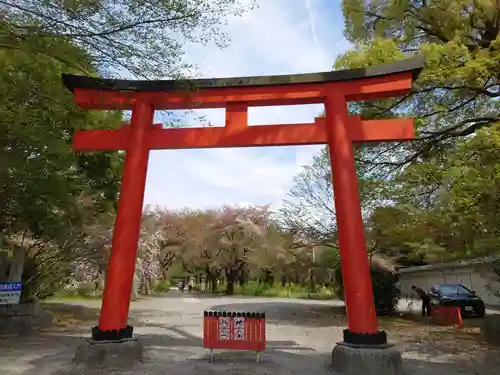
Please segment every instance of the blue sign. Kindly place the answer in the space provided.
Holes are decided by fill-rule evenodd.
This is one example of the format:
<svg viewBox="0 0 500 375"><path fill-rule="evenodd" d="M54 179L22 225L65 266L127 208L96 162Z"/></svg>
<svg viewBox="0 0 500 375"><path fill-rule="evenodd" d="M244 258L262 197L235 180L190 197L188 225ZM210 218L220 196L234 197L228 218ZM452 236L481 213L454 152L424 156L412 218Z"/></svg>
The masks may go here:
<svg viewBox="0 0 500 375"><path fill-rule="evenodd" d="M22 282L6 282L4 283L0 283L0 304L19 304L21 294L22 286Z"/></svg>

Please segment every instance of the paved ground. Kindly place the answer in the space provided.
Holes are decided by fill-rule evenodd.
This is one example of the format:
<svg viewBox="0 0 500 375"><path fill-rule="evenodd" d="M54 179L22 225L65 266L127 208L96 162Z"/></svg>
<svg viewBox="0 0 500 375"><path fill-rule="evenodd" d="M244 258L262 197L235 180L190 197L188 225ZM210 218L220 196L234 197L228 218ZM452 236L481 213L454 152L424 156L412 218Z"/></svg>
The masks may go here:
<svg viewBox="0 0 500 375"><path fill-rule="evenodd" d="M39 375L108 374L112 373L157 375L164 374L184 375L215 374L236 375L240 374L257 375L271 374L280 375L304 374L311 375L329 375L328 367L330 354L335 342L341 340L341 334L345 326L342 304L330 301L323 302L283 299L249 298L220 298L181 296L174 293L132 302L131 322L146 348L146 360L133 369L127 370L100 371L78 368L71 364L71 358L82 337L89 334L88 326L69 330L55 329L30 337L0 339L0 375ZM403 351L408 375L497 374L500 368L500 350L479 343L477 334L466 329L459 333L452 328L438 328L423 324L386 322L381 322L382 328L388 330L390 339L396 341ZM206 351L202 347L202 312L206 309L219 309L266 312L268 319L268 349L263 356L260 365L255 363L255 354L250 352L216 352L216 363L208 364ZM100 301L86 301L82 310L94 315L100 305Z"/></svg>

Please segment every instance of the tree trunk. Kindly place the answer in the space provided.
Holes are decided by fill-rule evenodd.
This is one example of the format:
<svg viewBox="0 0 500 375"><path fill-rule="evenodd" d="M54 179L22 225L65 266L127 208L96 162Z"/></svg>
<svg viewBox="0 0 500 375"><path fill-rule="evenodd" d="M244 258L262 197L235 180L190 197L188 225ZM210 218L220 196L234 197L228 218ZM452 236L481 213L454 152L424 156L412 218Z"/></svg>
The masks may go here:
<svg viewBox="0 0 500 375"><path fill-rule="evenodd" d="M309 269L308 274L308 278L307 283L308 289L310 293L314 292L316 288L316 285L314 271L313 269Z"/></svg>
<svg viewBox="0 0 500 375"><path fill-rule="evenodd" d="M168 278L168 269L163 268L162 273L162 280L167 280Z"/></svg>
<svg viewBox="0 0 500 375"><path fill-rule="evenodd" d="M247 276L246 273L242 272L239 277L239 285L241 286L245 285L247 280Z"/></svg>
<svg viewBox="0 0 500 375"><path fill-rule="evenodd" d="M210 282L211 286L211 290L212 294L217 294L218 290L218 288L217 281L215 280L211 280Z"/></svg>
<svg viewBox="0 0 500 375"><path fill-rule="evenodd" d="M271 287L273 286L274 282L274 275L272 271L272 270L267 269L265 272L265 282Z"/></svg>
<svg viewBox="0 0 500 375"><path fill-rule="evenodd" d="M14 258L12 259L11 268L10 266L8 281L11 282L18 282L22 280L22 276L25 262L26 254L24 248L16 247L15 249Z"/></svg>
<svg viewBox="0 0 500 375"><path fill-rule="evenodd" d="M284 289L286 287L287 281L286 276L283 274L282 273L281 280L281 285Z"/></svg>
<svg viewBox="0 0 500 375"><path fill-rule="evenodd" d="M138 274L134 274L132 291L132 295L131 297L134 301L139 296L140 288L140 278L136 275Z"/></svg>
<svg viewBox="0 0 500 375"><path fill-rule="evenodd" d="M1 250L0 248L0 282L4 282L8 280L9 274L9 270L11 261L10 261L8 252L5 250Z"/></svg>
<svg viewBox="0 0 500 375"><path fill-rule="evenodd" d="M99 273L99 288L102 293L104 292L106 280L106 270L101 270Z"/></svg>
<svg viewBox="0 0 500 375"><path fill-rule="evenodd" d="M210 284L211 292L212 294L216 294L217 292L217 278L211 275L207 274L207 278Z"/></svg>
<svg viewBox="0 0 500 375"><path fill-rule="evenodd" d="M227 280L226 292L224 293L227 295L233 295L234 293L234 280Z"/></svg>
<svg viewBox="0 0 500 375"><path fill-rule="evenodd" d="M146 279L146 288L145 292L146 295L150 295L152 291L152 282L150 278L148 276Z"/></svg>
<svg viewBox="0 0 500 375"><path fill-rule="evenodd" d="M230 270L226 269L225 273L227 285L226 286L226 295L233 295L234 293L234 284L237 277L237 272L231 269Z"/></svg>

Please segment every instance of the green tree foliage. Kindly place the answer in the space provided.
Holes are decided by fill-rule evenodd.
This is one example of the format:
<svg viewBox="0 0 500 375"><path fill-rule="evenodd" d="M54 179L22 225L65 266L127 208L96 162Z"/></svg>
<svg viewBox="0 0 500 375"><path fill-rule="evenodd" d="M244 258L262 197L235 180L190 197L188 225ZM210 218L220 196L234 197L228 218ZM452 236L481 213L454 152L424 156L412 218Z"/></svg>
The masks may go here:
<svg viewBox="0 0 500 375"><path fill-rule="evenodd" d="M497 0L461 0L429 1L397 0L384 1L344 0L345 35L355 47L338 58L334 65L334 69L351 69L393 62L417 55L425 55L426 67L407 95L398 98L350 103L349 110L367 119L385 119L406 116L414 118L418 139L412 142L381 143L355 146L359 183L359 189L366 228L367 249L371 258L375 254L395 259L403 265L420 264L431 261L482 256L498 254L497 236L498 232L497 157L498 124L500 120L500 6ZM323 152L296 177L288 199L284 206L285 219L315 237L335 239L335 221L327 151ZM331 258L338 256L332 246Z"/></svg>
<svg viewBox="0 0 500 375"><path fill-rule="evenodd" d="M479 130L473 137L462 140L444 162L437 165L433 161L409 166L399 177L394 193L397 198L395 207L385 207L377 209L371 219L371 235L378 238L382 251L409 260L418 261L447 260L499 256L499 245L500 197L499 193L500 177L500 124ZM430 199L421 200L420 195L424 195Z"/></svg>
<svg viewBox="0 0 500 375"><path fill-rule="evenodd" d="M98 204L87 196L83 195L75 199L75 205L60 215L62 229L56 237L43 234L22 237L22 241L17 243L16 253L23 253L25 259L22 273L23 291L22 295L23 301L32 298L44 298L60 291L63 285L71 286L76 282L87 286L87 293L98 292L102 279L102 274L107 265L111 240L111 231L114 220L114 212L102 212Z"/></svg>
<svg viewBox="0 0 500 375"><path fill-rule="evenodd" d="M57 49L64 52L66 62L61 62L44 54L22 49L0 49L1 92L0 105L0 149L0 231L6 240L2 247L26 254L18 260L27 262L22 280L31 285L28 292L38 293L40 285L35 282L43 279L43 273L52 278L50 282L44 281L44 286L59 282L71 269L62 271L63 266L75 261L76 254L84 255L91 239L89 229L100 216L113 212L118 192L122 155L115 153L100 153L76 154L71 149L71 139L75 129L111 128L119 126L122 120L121 112L91 112L80 109L73 102L73 96L62 85L60 76L62 72L76 71L68 68L67 60L91 70L92 65L80 49L62 40L51 39L50 43ZM82 199L91 201L90 208L82 204Z"/></svg>
<svg viewBox="0 0 500 375"><path fill-rule="evenodd" d="M54 38L67 40L86 51L101 73L106 74L109 70L114 75L121 72L128 72L138 77L159 78L167 76L176 77L185 72L185 68L189 66L183 58L183 45L190 43L203 43L214 42L221 47L228 43L227 35L220 31L220 27L230 15L236 16L253 7L255 1L233 0L148 0L58 0L54 1L38 0L1 0L0 5L0 48L26 49L49 56L57 60L67 62L63 51L54 47L50 41ZM86 72L85 67L71 61L73 67Z"/></svg>
<svg viewBox="0 0 500 375"><path fill-rule="evenodd" d="M335 62L335 68L351 68L368 66L400 60L417 53L426 57L426 66L410 93L402 98L357 103L351 108L366 118L388 118L407 115L415 118L418 140L413 142L369 145L358 156L358 168L385 182L367 221L367 240L381 253L398 258L404 264L413 264L438 259L487 255L494 251L489 234L495 227L495 198L488 194L488 208L484 202L486 191L496 186L492 178L491 149L487 152L484 145L494 141L500 119L500 22L500 8L496 0L396 1L379 2L373 1L343 0L347 38L356 46Z"/></svg>
<svg viewBox="0 0 500 375"><path fill-rule="evenodd" d="M108 153L78 155L71 150L71 138L74 130L118 126L122 118L120 113L106 112L90 112L79 109L73 102L73 96L61 84L60 73L67 69L64 65L43 55L28 53L21 50L2 50L0 54L0 69L2 73L0 107L0 146L3 151L0 156L0 174L2 182L0 186L0 225L3 233L16 233L28 230L34 234L55 235L62 224L59 214L74 206L75 198L85 191L104 204L115 200L118 189L118 168L121 164L121 156ZM74 50L77 61L82 52L66 43L66 51L69 57Z"/></svg>
<svg viewBox="0 0 500 375"><path fill-rule="evenodd" d="M200 0L149 1L137 0L109 1L105 0L19 1L0 1L0 87L2 94L0 101L0 148L0 251L0 276L6 278L6 254L16 259L14 278L18 280L25 264L23 276L27 295L48 295L68 277L76 277L76 267L86 275L82 280L93 283L105 266L110 240L110 229L117 199L123 154L102 152L77 154L71 151L71 138L76 129L117 128L123 120L123 113L110 111L88 112L74 106L72 95L61 84L61 73L97 75L130 73L142 77L177 77L189 67L183 59L183 44L215 42L219 47L227 44L227 36L218 29L228 15L239 15L253 6L253 1L227 0L218 1ZM153 236L154 228L148 232L154 243L149 243L144 252L144 264L148 265L148 257L160 257L164 269L175 259L168 244ZM152 272L148 267L139 267L147 279Z"/></svg>
<svg viewBox="0 0 500 375"><path fill-rule="evenodd" d="M427 158L445 153L454 146L457 138L472 134L478 129L495 124L500 118L500 88L499 84L500 64L500 45L499 22L500 9L496 0L449 0L429 1L395 0L383 2L375 1L343 0L343 6L347 38L355 44L356 48L338 59L335 68L349 68L374 65L399 60L414 54L423 54L427 60L426 68L410 93L403 98L362 103L358 109L365 117L384 118L407 114L417 119L416 124L420 139L417 143L378 145L364 158L366 163L373 164L378 168L397 169L412 162L421 162Z"/></svg>

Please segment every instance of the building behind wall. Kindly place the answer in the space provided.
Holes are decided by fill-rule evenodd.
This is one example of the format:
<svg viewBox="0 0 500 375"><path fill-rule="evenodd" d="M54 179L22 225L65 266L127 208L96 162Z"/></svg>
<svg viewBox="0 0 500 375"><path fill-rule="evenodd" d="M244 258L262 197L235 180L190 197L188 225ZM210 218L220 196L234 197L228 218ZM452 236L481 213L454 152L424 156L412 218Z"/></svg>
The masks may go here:
<svg viewBox="0 0 500 375"><path fill-rule="evenodd" d="M477 260L449 263L439 263L428 265L402 268L397 271L401 288L402 296L411 299L415 297L411 287L415 285L429 291L430 287L435 284L456 283L461 284L470 289L474 290L484 301L488 305L494 307L500 307L500 264L498 260L482 259Z"/></svg>

